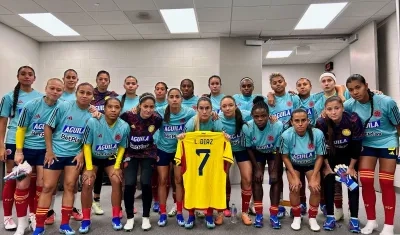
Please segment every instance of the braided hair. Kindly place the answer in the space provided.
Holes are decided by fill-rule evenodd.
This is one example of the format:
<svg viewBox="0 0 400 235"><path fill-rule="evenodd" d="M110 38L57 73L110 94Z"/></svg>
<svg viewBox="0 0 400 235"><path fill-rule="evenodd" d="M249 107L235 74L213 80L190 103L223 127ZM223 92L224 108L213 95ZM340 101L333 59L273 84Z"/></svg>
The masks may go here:
<svg viewBox="0 0 400 235"><path fill-rule="evenodd" d="M11 113L10 117L13 118L15 117L18 101L21 85L21 84L19 81L14 88L13 95L13 100ZM29 66L22 66L18 69L17 76L18 76L22 70L26 68L32 70L32 71L35 77L35 72L33 68Z"/></svg>

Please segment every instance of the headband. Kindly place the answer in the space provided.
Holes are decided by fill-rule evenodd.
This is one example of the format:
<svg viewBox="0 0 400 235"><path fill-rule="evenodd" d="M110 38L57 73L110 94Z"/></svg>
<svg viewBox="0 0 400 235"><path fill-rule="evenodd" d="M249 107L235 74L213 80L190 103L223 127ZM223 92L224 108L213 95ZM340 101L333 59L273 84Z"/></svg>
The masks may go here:
<svg viewBox="0 0 400 235"><path fill-rule="evenodd" d="M336 83L336 78L334 74L330 73L324 73L320 76L319 81L321 81L323 77L331 77Z"/></svg>
<svg viewBox="0 0 400 235"><path fill-rule="evenodd" d="M155 100L154 96L150 94L148 95L146 95L142 97L139 99L139 103L143 101L143 100L147 98L151 98L151 99Z"/></svg>
<svg viewBox="0 0 400 235"><path fill-rule="evenodd" d="M254 85L254 81L249 77L245 77L241 79L240 82L241 84L244 80L248 80L251 81Z"/></svg>

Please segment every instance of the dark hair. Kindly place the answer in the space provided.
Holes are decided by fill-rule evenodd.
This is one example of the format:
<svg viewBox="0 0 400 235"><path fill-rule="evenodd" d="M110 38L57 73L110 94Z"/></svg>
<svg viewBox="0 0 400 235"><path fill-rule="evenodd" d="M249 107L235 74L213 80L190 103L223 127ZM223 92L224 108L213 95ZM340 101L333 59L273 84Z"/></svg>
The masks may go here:
<svg viewBox="0 0 400 235"><path fill-rule="evenodd" d="M265 103L264 98L265 97L260 96L256 96L253 100L253 106L251 110L251 114L253 115L254 111L257 109L265 109L268 115L269 115L269 109L267 104Z"/></svg>
<svg viewBox="0 0 400 235"><path fill-rule="evenodd" d="M192 80L187 78L185 79L183 79L180 84L181 87L182 85L182 83L186 81L189 81L187 82L191 83L192 87L194 87L194 84Z"/></svg>
<svg viewBox="0 0 400 235"><path fill-rule="evenodd" d="M301 108L297 108L299 109L296 109L292 112L290 120L289 126L292 126L292 122L291 124L294 114L298 113L302 113L306 114L307 119L308 117L308 115L305 109ZM309 123L306 129L306 131L308 134L310 139L310 143L313 143L314 142L314 138L312 129L312 125L309 124L311 123Z"/></svg>
<svg viewBox="0 0 400 235"><path fill-rule="evenodd" d="M296 86L298 82L303 79L307 80L311 86L311 82L308 78L302 77L300 78L296 81Z"/></svg>
<svg viewBox="0 0 400 235"><path fill-rule="evenodd" d="M126 92L122 95L121 102L121 108L125 107L124 106L124 105L126 98ZM130 75L124 79L124 84L128 78L131 78L135 79L136 83L138 82L137 78L133 76Z"/></svg>
<svg viewBox="0 0 400 235"><path fill-rule="evenodd" d="M370 91L369 87L367 90L367 91L369 98L369 102L371 106L371 110L369 118L365 121L363 128L365 129L367 127L368 123L372 117L374 112L374 108L373 99L374 93ZM352 74L346 81L346 86L353 81L358 81L366 85L366 81L364 77L362 75L358 74Z"/></svg>
<svg viewBox="0 0 400 235"><path fill-rule="evenodd" d="M334 142L335 138L334 129L334 124L332 120L327 116L324 119L325 123L327 124L328 130L328 138L327 143L329 147L329 154L330 156L334 156L335 154L335 149ZM335 101L341 104L342 108L343 107L343 103L340 97L336 96L331 96L333 97L329 97L325 102L324 106L326 107L327 104Z"/></svg>
<svg viewBox="0 0 400 235"><path fill-rule="evenodd" d="M146 92L144 93L143 94L139 96L139 102L137 108L137 113L140 113L140 105L145 101L149 99L151 99L155 104L156 100L153 94L148 92Z"/></svg>
<svg viewBox="0 0 400 235"><path fill-rule="evenodd" d="M221 100L221 104L224 99L231 99L234 103L236 107L235 110L235 133L236 135L240 135L243 126L246 122L243 120L243 116L240 110L236 105L236 101L235 100L232 96L228 95L225 95Z"/></svg>
<svg viewBox="0 0 400 235"><path fill-rule="evenodd" d="M122 106L121 102L118 98L114 97L111 97L107 99L104 104L104 109L105 109L109 102L114 100L118 101L119 105L120 103L121 109L122 111Z"/></svg>
<svg viewBox="0 0 400 235"><path fill-rule="evenodd" d="M18 101L21 85L21 84L19 81L14 88L13 95L13 100L11 113L10 117L13 118L15 117ZM26 68L32 70L32 71L35 77L35 72L33 68L29 66L22 66L18 69L17 73L17 77L19 75L20 71Z"/></svg>
<svg viewBox="0 0 400 235"><path fill-rule="evenodd" d="M92 86L91 84L87 82L82 82L84 83L79 84L76 89L76 93L77 93L80 87L83 86L89 86L94 90L93 84Z"/></svg>
<svg viewBox="0 0 400 235"><path fill-rule="evenodd" d="M285 82L285 80L284 76L280 73L279 72L276 72L272 73L269 77L271 83L273 79L273 78L277 77L281 77Z"/></svg>
<svg viewBox="0 0 400 235"><path fill-rule="evenodd" d="M77 75L79 74L75 71L77 70L71 69L67 69L64 73L63 77L65 78L66 74L69 72L73 72Z"/></svg>
<svg viewBox="0 0 400 235"><path fill-rule="evenodd" d="M171 111L170 112L170 107L169 103L166 107L164 115L164 118L163 118L166 123L169 123L170 121L170 117ZM169 96L169 95L173 90L174 92L174 90L179 92L180 96L182 96L182 95L181 91L177 88L172 88L168 91L167 96Z"/></svg>
<svg viewBox="0 0 400 235"><path fill-rule="evenodd" d="M215 75L211 75L213 76L209 77L208 81L208 85L210 85L210 83L211 79L216 78L219 80L220 84L221 85L222 85L222 81L220 77L221 76ZM202 96L204 96L210 98L211 98L211 91L208 95L206 94Z"/></svg>
<svg viewBox="0 0 400 235"><path fill-rule="evenodd" d="M200 102L202 101L206 101L210 103L209 104L211 105L212 108L212 103L210 99L211 98L205 97L207 96L203 96L199 98L197 103L196 107L198 107Z"/></svg>
<svg viewBox="0 0 400 235"><path fill-rule="evenodd" d="M161 84L166 88L164 89L168 90L168 87L166 83L164 82L158 82L155 84L155 89L157 86L157 85Z"/></svg>
<svg viewBox="0 0 400 235"><path fill-rule="evenodd" d="M196 114L194 120L194 129L195 131L199 131L200 129L200 119L198 114ZM209 103L212 109L212 103L210 99L211 98L205 97L207 96L203 96L199 98L196 106L198 109L199 104L201 101L205 101Z"/></svg>
<svg viewBox="0 0 400 235"><path fill-rule="evenodd" d="M104 70L101 70L97 73L96 77L96 81L97 79L101 74L106 74L110 79L110 75L109 72L108 72Z"/></svg>

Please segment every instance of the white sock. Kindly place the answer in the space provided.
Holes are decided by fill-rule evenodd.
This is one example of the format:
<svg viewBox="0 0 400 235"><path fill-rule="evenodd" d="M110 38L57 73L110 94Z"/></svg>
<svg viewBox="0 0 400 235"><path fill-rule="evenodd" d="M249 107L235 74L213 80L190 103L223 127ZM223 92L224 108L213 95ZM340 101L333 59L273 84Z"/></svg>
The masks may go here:
<svg viewBox="0 0 400 235"><path fill-rule="evenodd" d="M18 227L21 228L25 229L28 228L29 224L28 223L27 217L25 216L23 217L18 217Z"/></svg>
<svg viewBox="0 0 400 235"><path fill-rule="evenodd" d="M50 206L49 210L52 210L54 207L55 199L55 195L52 195L51 205Z"/></svg>

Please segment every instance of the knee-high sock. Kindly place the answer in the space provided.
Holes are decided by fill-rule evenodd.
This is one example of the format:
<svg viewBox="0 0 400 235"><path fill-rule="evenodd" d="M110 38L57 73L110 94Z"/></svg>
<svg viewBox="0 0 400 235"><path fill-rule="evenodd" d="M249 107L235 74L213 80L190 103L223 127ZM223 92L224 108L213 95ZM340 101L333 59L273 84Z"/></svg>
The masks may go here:
<svg viewBox="0 0 400 235"><path fill-rule="evenodd" d="M343 206L343 198L342 187L342 183L336 182L335 181L335 186L334 203L336 208L342 208Z"/></svg>
<svg viewBox="0 0 400 235"><path fill-rule="evenodd" d="M251 188L249 189L243 189L241 190L242 204L242 212L246 213L248 212L250 200L252 196L252 190Z"/></svg>
<svg viewBox="0 0 400 235"><path fill-rule="evenodd" d="M27 214L27 210L29 202L29 193L30 189L29 188L23 189L19 189L17 188L14 195L17 217L25 217Z"/></svg>
<svg viewBox="0 0 400 235"><path fill-rule="evenodd" d="M69 224L70 219L72 212L72 210L73 208L69 206L62 206L61 212L62 216L62 218L61 225L68 224Z"/></svg>
<svg viewBox="0 0 400 235"><path fill-rule="evenodd" d="M29 205L30 213L35 213L36 211L35 196L34 196L36 193L36 180L37 178L36 173L33 173L31 176L29 190L30 188L29 195Z"/></svg>
<svg viewBox="0 0 400 235"><path fill-rule="evenodd" d="M4 185L3 192L2 191L3 204L4 216L11 216L12 214L12 209L14 202L14 195L16 188L16 180L7 180ZM6 173L9 174L10 172Z"/></svg>
<svg viewBox="0 0 400 235"><path fill-rule="evenodd" d="M375 220L376 218L375 203L376 205L376 196L374 186L374 171L372 170L367 169L363 169L359 171L360 177L360 181L362 185L362 195L368 220Z"/></svg>
<svg viewBox="0 0 400 235"><path fill-rule="evenodd" d="M389 225L393 225L395 212L396 204L396 197L394 187L394 174L392 173L387 172L383 171L379 171L379 180L381 188L382 194L382 201L384 206L385 220L385 224Z"/></svg>

